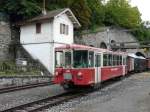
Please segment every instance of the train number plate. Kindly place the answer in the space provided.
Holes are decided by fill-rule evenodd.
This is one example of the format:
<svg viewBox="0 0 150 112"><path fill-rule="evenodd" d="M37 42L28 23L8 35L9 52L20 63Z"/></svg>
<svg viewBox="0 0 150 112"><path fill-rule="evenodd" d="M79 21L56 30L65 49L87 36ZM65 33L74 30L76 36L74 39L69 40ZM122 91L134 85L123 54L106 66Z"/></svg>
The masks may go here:
<svg viewBox="0 0 150 112"><path fill-rule="evenodd" d="M72 75L69 73L65 73L64 75L64 79L69 80L73 79L72 78Z"/></svg>

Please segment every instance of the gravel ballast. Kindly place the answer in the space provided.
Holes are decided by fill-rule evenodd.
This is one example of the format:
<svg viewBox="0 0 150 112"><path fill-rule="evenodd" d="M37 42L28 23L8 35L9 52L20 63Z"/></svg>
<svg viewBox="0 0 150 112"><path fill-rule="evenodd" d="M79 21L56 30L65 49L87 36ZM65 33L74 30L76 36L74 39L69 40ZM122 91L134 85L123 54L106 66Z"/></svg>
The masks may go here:
<svg viewBox="0 0 150 112"><path fill-rule="evenodd" d="M45 111L48 112L150 112L150 106L149 108L150 100L150 73L146 72L144 73L135 74L125 79L107 86L108 87L102 88L103 89L91 93L84 97L74 99L57 106L55 106Z"/></svg>
<svg viewBox="0 0 150 112"><path fill-rule="evenodd" d="M58 85L52 85L43 87L38 87L30 89L29 89L18 91L2 94L0 94L0 111L5 109L8 108L23 104L37 100L51 96L52 96L63 93L65 91Z"/></svg>

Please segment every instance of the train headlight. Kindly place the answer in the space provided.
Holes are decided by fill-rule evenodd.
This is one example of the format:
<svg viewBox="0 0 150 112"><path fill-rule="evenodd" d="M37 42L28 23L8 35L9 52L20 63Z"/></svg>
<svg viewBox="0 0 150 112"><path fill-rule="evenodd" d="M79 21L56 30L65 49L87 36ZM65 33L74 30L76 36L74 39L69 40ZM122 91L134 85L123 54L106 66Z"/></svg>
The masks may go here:
<svg viewBox="0 0 150 112"><path fill-rule="evenodd" d="M57 77L59 73L57 72L55 72L55 74Z"/></svg>
<svg viewBox="0 0 150 112"><path fill-rule="evenodd" d="M83 74L80 72L78 72L77 75L77 79L81 79L80 80L83 78Z"/></svg>

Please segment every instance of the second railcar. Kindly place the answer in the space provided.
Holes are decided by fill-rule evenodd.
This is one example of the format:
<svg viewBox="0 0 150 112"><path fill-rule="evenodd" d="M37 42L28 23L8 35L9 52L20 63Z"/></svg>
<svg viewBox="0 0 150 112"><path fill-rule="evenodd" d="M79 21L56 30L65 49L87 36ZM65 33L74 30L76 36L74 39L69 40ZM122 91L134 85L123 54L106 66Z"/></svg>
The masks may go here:
<svg viewBox="0 0 150 112"><path fill-rule="evenodd" d="M127 63L128 61L127 65L129 74L131 72L140 72L145 71L147 67L147 63L145 58L141 56L138 56L132 53L129 53L127 59Z"/></svg>

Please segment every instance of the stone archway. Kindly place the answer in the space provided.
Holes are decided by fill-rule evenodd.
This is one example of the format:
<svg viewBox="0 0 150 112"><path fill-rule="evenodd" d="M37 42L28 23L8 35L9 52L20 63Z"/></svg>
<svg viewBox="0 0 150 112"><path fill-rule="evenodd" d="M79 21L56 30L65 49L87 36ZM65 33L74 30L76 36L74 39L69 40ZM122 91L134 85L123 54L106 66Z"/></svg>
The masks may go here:
<svg viewBox="0 0 150 112"><path fill-rule="evenodd" d="M90 47L94 47L94 45L89 45Z"/></svg>
<svg viewBox="0 0 150 112"><path fill-rule="evenodd" d="M113 51L117 51L119 49L114 48L116 45L116 41L115 40L111 40L110 42L110 46Z"/></svg>
<svg viewBox="0 0 150 112"><path fill-rule="evenodd" d="M111 44L115 45L116 43L116 41L115 40L111 40Z"/></svg>
<svg viewBox="0 0 150 112"><path fill-rule="evenodd" d="M100 48L107 49L107 47L106 43L102 42L100 45Z"/></svg>

